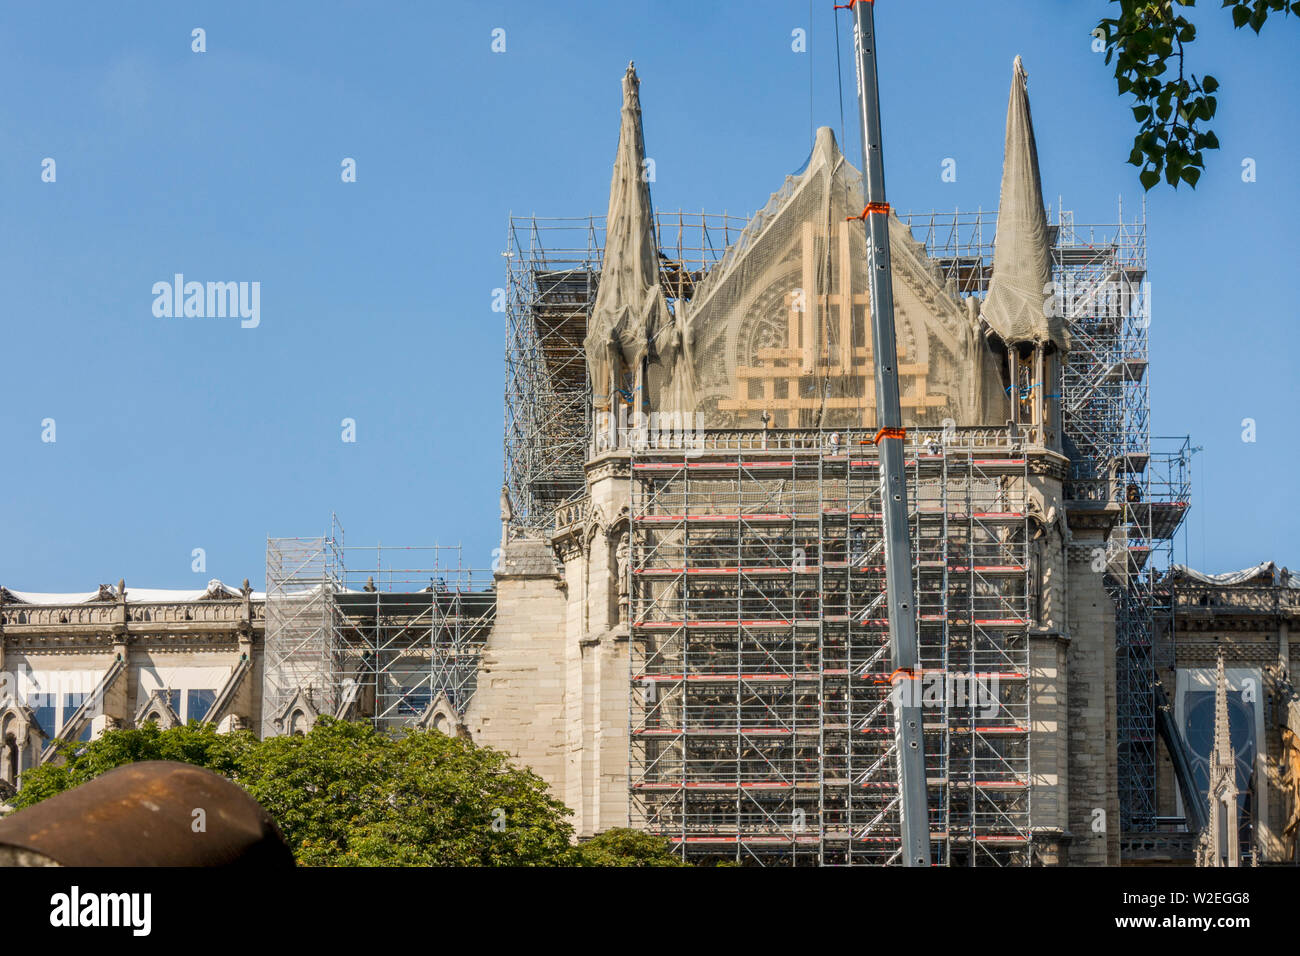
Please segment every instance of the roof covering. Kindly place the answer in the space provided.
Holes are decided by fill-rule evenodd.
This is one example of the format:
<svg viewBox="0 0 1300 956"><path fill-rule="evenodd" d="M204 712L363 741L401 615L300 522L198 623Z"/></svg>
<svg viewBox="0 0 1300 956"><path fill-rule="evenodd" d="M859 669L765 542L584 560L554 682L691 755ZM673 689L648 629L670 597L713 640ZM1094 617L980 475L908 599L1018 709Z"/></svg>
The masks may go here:
<svg viewBox="0 0 1300 956"><path fill-rule="evenodd" d="M1300 578L1292 576L1287 568L1279 568L1274 562L1266 561L1258 565L1236 571L1213 574L1201 572L1184 565L1176 564L1171 567L1170 574L1174 577L1216 586L1230 586L1259 581L1262 577L1270 584L1283 587L1300 588Z"/></svg>
<svg viewBox="0 0 1300 956"><path fill-rule="evenodd" d="M242 592L237 588L231 587L216 579L211 579L205 589L158 589L129 587L125 589L128 602L179 603L207 600L226 600L242 598ZM118 589L111 585L101 585L97 590L86 592L39 592L21 591L6 587L0 587L5 603L36 605L61 605L113 601L118 599ZM264 592L253 591L252 600L261 600L265 598Z"/></svg>

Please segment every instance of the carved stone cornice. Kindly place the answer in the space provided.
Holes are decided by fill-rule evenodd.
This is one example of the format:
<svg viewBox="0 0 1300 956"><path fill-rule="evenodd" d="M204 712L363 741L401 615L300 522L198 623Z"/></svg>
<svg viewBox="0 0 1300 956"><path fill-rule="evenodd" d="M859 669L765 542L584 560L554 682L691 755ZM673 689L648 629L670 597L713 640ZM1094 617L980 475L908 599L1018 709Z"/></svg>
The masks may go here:
<svg viewBox="0 0 1300 956"><path fill-rule="evenodd" d="M1030 475L1045 477L1064 482L1069 474L1069 461L1067 457L1058 452L1045 448L1029 448L1027 452L1027 467Z"/></svg>
<svg viewBox="0 0 1300 956"><path fill-rule="evenodd" d="M586 462L585 469L587 480L589 485L608 478L627 478L631 475L630 462L630 452L624 448L599 453Z"/></svg>
<svg viewBox="0 0 1300 956"><path fill-rule="evenodd" d="M1068 647L1073 639L1068 632L1058 628L1046 627L1031 627L1028 631L1028 637L1031 642L1056 643L1063 647Z"/></svg>
<svg viewBox="0 0 1300 956"><path fill-rule="evenodd" d="M566 564L580 557L583 552L583 536L580 528L571 527L563 530L552 537L551 544L561 562Z"/></svg>
<svg viewBox="0 0 1300 956"><path fill-rule="evenodd" d="M1174 647L1177 664L1181 667L1214 667L1218 654L1222 652L1227 667L1243 665L1269 665L1277 663L1279 647L1275 642L1237 642L1229 640L1177 640Z"/></svg>
<svg viewBox="0 0 1300 956"><path fill-rule="evenodd" d="M1197 633L1201 634L1218 631L1240 633L1255 633L1264 635L1267 639L1276 640L1278 628L1276 619L1257 616L1240 616L1229 613L1204 613L1192 615L1176 612L1176 633Z"/></svg>
<svg viewBox="0 0 1300 956"><path fill-rule="evenodd" d="M1091 533L1103 540L1121 515L1122 508L1117 502L1067 499L1064 503L1067 520L1072 534Z"/></svg>
<svg viewBox="0 0 1300 956"><path fill-rule="evenodd" d="M235 625L242 621L256 627L265 621L265 602L234 600L201 600L189 602L130 602L41 605L6 603L0 607L0 629L6 632L15 632L25 628L128 628L132 631L158 624Z"/></svg>
<svg viewBox="0 0 1300 956"><path fill-rule="evenodd" d="M43 628L13 628L3 636L6 649L28 653L43 653L97 654L112 653L115 647L125 643L154 650L219 649L237 650L241 641L260 644L263 634L260 628L243 636L236 625L221 628L152 630L147 632L133 632L125 636L114 631L83 629L78 630L62 629L55 631Z"/></svg>

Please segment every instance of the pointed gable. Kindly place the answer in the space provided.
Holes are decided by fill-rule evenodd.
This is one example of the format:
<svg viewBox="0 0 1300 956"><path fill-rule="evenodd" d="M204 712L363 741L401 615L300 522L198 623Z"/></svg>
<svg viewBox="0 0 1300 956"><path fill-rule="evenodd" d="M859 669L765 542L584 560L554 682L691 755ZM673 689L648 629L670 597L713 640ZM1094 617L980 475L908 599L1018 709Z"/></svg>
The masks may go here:
<svg viewBox="0 0 1300 956"><path fill-rule="evenodd" d="M140 727L147 723L156 723L160 729L166 730L180 725L181 721L179 716L171 705L168 697L169 691L165 689L152 690L138 709L134 719L135 726Z"/></svg>
<svg viewBox="0 0 1300 956"><path fill-rule="evenodd" d="M874 348L870 328L869 276L865 230L857 219L863 207L860 173L845 159L830 128L821 128L808 161L767 202L698 285L687 308L698 401L705 427L758 427L767 415L772 427L875 427ZM902 222L890 216L901 403L906 424L937 426L948 417L965 426L1005 422L1005 402L997 369L976 318Z"/></svg>

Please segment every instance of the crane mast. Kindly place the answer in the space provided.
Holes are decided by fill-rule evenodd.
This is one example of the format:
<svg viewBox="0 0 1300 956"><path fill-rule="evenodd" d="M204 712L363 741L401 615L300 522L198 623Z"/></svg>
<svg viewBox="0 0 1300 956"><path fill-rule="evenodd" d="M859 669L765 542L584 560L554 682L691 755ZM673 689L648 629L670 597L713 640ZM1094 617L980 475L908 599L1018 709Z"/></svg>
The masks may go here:
<svg viewBox="0 0 1300 956"><path fill-rule="evenodd" d="M905 432L901 417L889 237L889 214L884 181L874 23L874 0L852 0L848 5L854 17L854 37L866 207L862 215L868 236L868 258L878 433L874 439L879 449L890 642L903 860L905 866L930 866L931 858L919 668L904 453Z"/></svg>

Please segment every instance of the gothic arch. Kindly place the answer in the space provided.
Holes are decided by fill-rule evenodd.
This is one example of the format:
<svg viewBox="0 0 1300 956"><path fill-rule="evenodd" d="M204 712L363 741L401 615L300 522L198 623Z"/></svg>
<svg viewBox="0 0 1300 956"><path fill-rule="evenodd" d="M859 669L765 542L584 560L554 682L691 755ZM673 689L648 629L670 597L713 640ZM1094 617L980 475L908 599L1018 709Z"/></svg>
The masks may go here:
<svg viewBox="0 0 1300 956"><path fill-rule="evenodd" d="M279 734L291 736L302 736L310 732L318 718L319 714L312 701L310 692L299 687L291 698L276 717L274 723Z"/></svg>
<svg viewBox="0 0 1300 956"><path fill-rule="evenodd" d="M18 701L11 695L6 695L0 702L0 779L15 788L23 771L39 763L40 755L48 736L35 717L31 709Z"/></svg>
<svg viewBox="0 0 1300 956"><path fill-rule="evenodd" d="M160 730L166 730L178 726L181 722L179 716L171 706L165 690L159 689L151 692L137 711L134 720L135 727L141 727L148 722L156 723Z"/></svg>
<svg viewBox="0 0 1300 956"><path fill-rule="evenodd" d="M417 727L424 730L430 730L439 732L451 737L462 736L462 731L460 718L445 692L440 691L437 695L429 704L417 722Z"/></svg>

